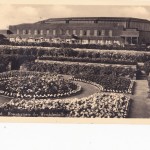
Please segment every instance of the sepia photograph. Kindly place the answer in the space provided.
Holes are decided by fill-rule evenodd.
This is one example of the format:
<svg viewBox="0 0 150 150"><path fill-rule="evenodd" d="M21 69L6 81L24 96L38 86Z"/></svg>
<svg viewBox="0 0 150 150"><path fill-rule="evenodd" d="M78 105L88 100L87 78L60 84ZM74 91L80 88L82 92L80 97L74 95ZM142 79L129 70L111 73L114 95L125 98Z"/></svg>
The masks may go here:
<svg viewBox="0 0 150 150"><path fill-rule="evenodd" d="M0 24L0 117L46 117L74 118L150 118L150 26L150 6L104 5L58 5L26 4L0 4L0 19L2 20Z"/></svg>
<svg viewBox="0 0 150 150"><path fill-rule="evenodd" d="M150 22L150 0L107 0L103 1L99 0L56 0L20 0L6 0L4 1L0 0L0 106L0 134L1 148L8 150L44 150L48 149L83 150L96 150L99 148L106 150L145 150L149 148L150 122Z"/></svg>

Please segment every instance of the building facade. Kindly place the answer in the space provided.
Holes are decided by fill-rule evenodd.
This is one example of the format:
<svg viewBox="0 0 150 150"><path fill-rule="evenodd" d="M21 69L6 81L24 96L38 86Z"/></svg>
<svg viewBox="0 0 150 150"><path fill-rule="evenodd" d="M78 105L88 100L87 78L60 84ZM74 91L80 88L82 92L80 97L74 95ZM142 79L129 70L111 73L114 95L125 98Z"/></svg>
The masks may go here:
<svg viewBox="0 0 150 150"><path fill-rule="evenodd" d="M65 42L69 43L92 44L110 44L114 43L119 44L143 44L150 43L150 21L143 19L132 18L106 17L87 17L85 18L82 17L78 18L57 18L49 19L30 24L21 24L17 25L9 26L9 31L13 34L9 34L8 38L9 38L10 41L21 42L25 41L30 42L52 42L56 43Z"/></svg>

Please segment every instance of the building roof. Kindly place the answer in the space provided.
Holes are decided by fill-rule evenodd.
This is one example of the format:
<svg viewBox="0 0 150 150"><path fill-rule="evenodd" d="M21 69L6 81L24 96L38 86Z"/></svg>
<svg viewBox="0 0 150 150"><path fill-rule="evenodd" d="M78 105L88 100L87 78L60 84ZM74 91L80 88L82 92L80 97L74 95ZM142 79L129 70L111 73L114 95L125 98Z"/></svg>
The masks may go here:
<svg viewBox="0 0 150 150"><path fill-rule="evenodd" d="M14 25L11 26L29 25L43 23L48 23L56 21L56 22L59 21L57 22L62 21L135 21L147 23L150 23L150 21L146 19L137 18L127 17L70 17L66 18L51 18L40 21L33 23L25 23Z"/></svg>
<svg viewBox="0 0 150 150"><path fill-rule="evenodd" d="M81 21L88 20L91 21L89 20L93 21L91 20L96 21L94 20L103 21L113 21L111 20L118 21L137 21L146 22L150 22L149 20L145 19L136 18L128 17L69 17L67 18L51 18L37 22L38 23L44 23L48 21L50 22L51 21L68 21L66 20L71 21L76 20Z"/></svg>

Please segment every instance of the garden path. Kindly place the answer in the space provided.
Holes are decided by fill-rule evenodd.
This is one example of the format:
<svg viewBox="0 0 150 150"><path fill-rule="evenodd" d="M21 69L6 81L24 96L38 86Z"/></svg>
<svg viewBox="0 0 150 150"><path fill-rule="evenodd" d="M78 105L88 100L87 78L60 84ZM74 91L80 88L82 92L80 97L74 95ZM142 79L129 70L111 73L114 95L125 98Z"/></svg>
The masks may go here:
<svg viewBox="0 0 150 150"><path fill-rule="evenodd" d="M150 98L148 98L148 85L147 80L136 80L135 91L134 90L134 95L131 95L131 97L133 100L131 106L130 112L130 116L128 117L133 118L150 118Z"/></svg>

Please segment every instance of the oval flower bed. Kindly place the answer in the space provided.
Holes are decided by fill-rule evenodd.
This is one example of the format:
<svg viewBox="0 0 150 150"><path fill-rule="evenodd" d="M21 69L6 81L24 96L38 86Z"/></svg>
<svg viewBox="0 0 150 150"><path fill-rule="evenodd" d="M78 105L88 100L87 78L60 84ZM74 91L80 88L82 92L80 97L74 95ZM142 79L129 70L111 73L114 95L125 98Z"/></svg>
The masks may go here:
<svg viewBox="0 0 150 150"><path fill-rule="evenodd" d="M62 77L56 75L52 75L47 73L29 72L22 72L17 71L13 72L8 72L0 74L0 94L3 95L11 97L22 98L26 98L28 99L35 98L39 99L44 98L54 98L70 96L70 95L75 94L81 91L82 90L81 86L72 82L68 80L66 80Z"/></svg>

